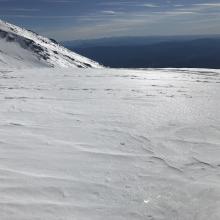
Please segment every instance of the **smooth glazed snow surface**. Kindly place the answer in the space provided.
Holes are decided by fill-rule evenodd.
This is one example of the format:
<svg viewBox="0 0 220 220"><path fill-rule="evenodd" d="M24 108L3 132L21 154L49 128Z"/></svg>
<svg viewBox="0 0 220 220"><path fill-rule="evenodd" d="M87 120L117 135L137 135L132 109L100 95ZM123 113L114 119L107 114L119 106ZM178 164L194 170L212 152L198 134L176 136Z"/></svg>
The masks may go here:
<svg viewBox="0 0 220 220"><path fill-rule="evenodd" d="M214 70L171 69L159 70L70 69L45 69L26 70L0 70L0 199L0 220L7 220L125 220L220 220L220 71Z"/></svg>

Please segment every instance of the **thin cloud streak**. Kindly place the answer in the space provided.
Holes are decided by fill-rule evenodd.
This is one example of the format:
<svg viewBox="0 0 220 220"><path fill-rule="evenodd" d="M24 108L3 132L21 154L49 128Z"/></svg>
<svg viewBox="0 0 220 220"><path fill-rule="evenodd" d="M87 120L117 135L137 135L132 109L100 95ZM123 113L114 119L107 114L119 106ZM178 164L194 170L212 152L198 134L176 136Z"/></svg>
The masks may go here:
<svg viewBox="0 0 220 220"><path fill-rule="evenodd" d="M154 0L126 0L122 1L118 0L67 0L41 0L30 3L26 0L20 0L20 4L16 4L15 0L8 1L4 0L0 0L2 6L0 10L0 16L5 19L19 25L24 25L30 29L40 29L42 34L45 34L59 40L68 40L80 38L96 38L104 36L109 37L113 36L134 35L165 35L194 34L199 33L210 34L220 32L220 3L216 2L211 2L207 0L191 0L193 1L183 0L174 1ZM213 24L210 22L216 22Z"/></svg>

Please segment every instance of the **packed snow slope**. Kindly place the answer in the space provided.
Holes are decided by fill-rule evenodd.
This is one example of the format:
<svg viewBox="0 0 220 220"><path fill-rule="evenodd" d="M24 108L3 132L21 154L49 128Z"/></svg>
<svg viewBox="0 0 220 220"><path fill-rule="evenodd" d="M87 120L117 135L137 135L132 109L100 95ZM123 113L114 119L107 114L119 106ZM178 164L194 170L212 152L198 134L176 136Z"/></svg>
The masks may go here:
<svg viewBox="0 0 220 220"><path fill-rule="evenodd" d="M60 69L43 68L18 71L0 70L0 199L0 220L116 220L220 220L220 71L214 70L173 69L157 70L73 69Z"/></svg>
<svg viewBox="0 0 220 220"><path fill-rule="evenodd" d="M79 67L83 68L90 67L100 67L100 65L93 61L78 54L72 52L63 47L53 40L48 39L28 30L18 27L0 20L0 67L22 68L27 67Z"/></svg>

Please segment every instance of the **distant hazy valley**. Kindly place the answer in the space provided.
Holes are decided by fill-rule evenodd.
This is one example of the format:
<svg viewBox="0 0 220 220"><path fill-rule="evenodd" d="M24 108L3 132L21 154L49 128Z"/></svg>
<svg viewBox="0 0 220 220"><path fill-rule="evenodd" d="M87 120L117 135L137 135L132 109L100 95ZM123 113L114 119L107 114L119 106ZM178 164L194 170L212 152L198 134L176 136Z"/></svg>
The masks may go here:
<svg viewBox="0 0 220 220"><path fill-rule="evenodd" d="M220 68L220 36L216 35L212 36L202 36L160 37L130 37L108 38L99 39L95 40L75 41L63 42L63 44L69 48L106 66L118 68L165 68L169 67L182 68Z"/></svg>

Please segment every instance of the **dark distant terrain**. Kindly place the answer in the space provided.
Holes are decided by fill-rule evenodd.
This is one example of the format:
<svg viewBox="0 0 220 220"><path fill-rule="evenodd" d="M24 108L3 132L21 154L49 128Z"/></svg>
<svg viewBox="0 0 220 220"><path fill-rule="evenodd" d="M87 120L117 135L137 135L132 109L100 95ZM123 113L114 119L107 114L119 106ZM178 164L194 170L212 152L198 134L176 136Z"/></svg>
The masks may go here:
<svg viewBox="0 0 220 220"><path fill-rule="evenodd" d="M63 44L69 48L106 66L118 68L164 68L168 67L181 68L215 68L220 69L220 36L214 36L210 37L204 36L196 36L192 37L150 37L146 38L142 37L132 38L119 38L105 39L86 41L67 42Z"/></svg>

